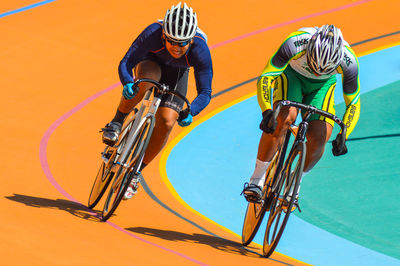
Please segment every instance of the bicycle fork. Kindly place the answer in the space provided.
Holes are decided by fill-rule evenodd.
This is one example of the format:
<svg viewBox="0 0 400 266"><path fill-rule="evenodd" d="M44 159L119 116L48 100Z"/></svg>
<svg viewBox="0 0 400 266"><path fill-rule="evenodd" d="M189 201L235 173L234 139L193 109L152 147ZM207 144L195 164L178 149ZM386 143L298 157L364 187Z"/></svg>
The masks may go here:
<svg viewBox="0 0 400 266"><path fill-rule="evenodd" d="M139 158L141 149L143 148L143 143L141 142L136 145L141 145L134 151L136 151L130 161L133 163L126 163L129 155L132 151L134 144L136 140L142 132L141 131L146 123L151 127L153 123L151 122L154 120L155 114L161 101L160 97L155 96L153 100L149 102L150 95L153 90L148 90L145 96L139 111L133 124L132 129L128 134L127 141L122 151L120 156L117 161L113 166L113 171L122 171L124 172L133 170L134 166L138 159L141 159L136 169L140 169L142 162L143 158ZM112 186L113 189L115 189L120 185L121 181L125 174L119 174ZM143 114L146 107L150 108L149 109L146 115L142 118L141 118ZM147 118L152 117L150 120Z"/></svg>

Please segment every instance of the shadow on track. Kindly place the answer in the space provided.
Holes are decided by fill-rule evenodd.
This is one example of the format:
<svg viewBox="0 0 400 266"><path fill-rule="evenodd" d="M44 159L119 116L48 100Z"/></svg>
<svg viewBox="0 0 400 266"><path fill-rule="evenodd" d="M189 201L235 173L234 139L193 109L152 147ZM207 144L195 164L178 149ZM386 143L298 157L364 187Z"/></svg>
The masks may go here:
<svg viewBox="0 0 400 266"><path fill-rule="evenodd" d="M80 218L87 220L99 222L101 221L100 216L101 218L101 211L90 210L89 208L79 203L63 199L55 199L57 200L43 198L24 195L19 194L15 194L12 196L5 196L5 198L13 201L25 204L27 206L39 208L45 208L56 209L68 212L73 215Z"/></svg>
<svg viewBox="0 0 400 266"><path fill-rule="evenodd" d="M190 234L174 231L149 228L145 227L131 227L125 229L135 233L144 234L142 235L157 237L165 240L172 241L179 241L200 244L207 245L219 250L230 253L239 255L243 255L251 257L259 257L257 258L278 262L284 265L292 265L287 263L277 260L271 258L267 259L263 258L262 255L255 251L253 251L254 247L245 247L240 243L218 237L213 236L205 234L197 234L199 233Z"/></svg>

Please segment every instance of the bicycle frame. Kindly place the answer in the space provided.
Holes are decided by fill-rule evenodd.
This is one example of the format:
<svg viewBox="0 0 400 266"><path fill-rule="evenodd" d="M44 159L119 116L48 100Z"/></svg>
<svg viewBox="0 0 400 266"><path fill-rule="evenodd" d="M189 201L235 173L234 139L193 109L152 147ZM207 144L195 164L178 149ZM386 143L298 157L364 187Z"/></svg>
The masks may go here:
<svg viewBox="0 0 400 266"><path fill-rule="evenodd" d="M116 158L116 165L120 165L125 168L129 166L125 162L130 153L133 144L139 132L139 130L146 121L148 121L148 118L151 117L151 121L153 121L156 113L160 104L162 96L169 93L177 96L184 100L187 106L190 113L191 106L188 100L184 96L179 93L170 90L166 85L162 84L150 79L140 79L135 82L136 87L140 82L148 82L156 85L146 91L145 95L142 101L141 106L138 112L136 113L135 120L130 131L128 132L127 141L122 150L121 155ZM155 95L151 102L150 99L151 95L156 88L159 93ZM142 117L146 108L148 108L146 115ZM138 168L140 169L140 164Z"/></svg>
<svg viewBox="0 0 400 266"><path fill-rule="evenodd" d="M111 184L103 209L102 216L102 220L105 221L112 216L114 212L120 203L133 178L138 175L138 171L140 171L142 163L154 129L155 121L155 115L161 102L163 95L170 94L180 97L187 105L187 112L190 113L191 106L187 98L174 90L169 90L168 86L151 79L138 79L133 86L135 90L138 90L138 84L142 82L150 83L155 85L145 92L139 111L135 107L134 114L131 112L124 123L118 140L115 145L106 147L101 156L103 161L98 172L90 194L88 204L89 208L93 208L99 201L105 192L108 186ZM151 95L154 91L154 96L151 100Z"/></svg>
<svg viewBox="0 0 400 266"><path fill-rule="evenodd" d="M297 194L300 184L305 162L306 150L305 140L310 118L312 114L317 114L331 119L341 127L342 131L341 135L342 141L345 141L346 131L346 126L339 118L334 115L311 106L286 100L278 102L273 113L270 121L277 119L280 110L282 106L295 107L299 112L299 109L305 111L296 133L292 127L288 129L278 146L278 150L267 170L267 174L263 189L263 196L261 202L249 202L246 213L242 231L242 241L243 245L248 245L256 234L266 211L270 212L269 214L263 246L263 255L268 258L275 249L282 235L292 209L297 199L292 196ZM288 151L289 140L292 134L296 136ZM297 204L298 209L301 210ZM284 214L281 218L282 212Z"/></svg>
<svg viewBox="0 0 400 266"><path fill-rule="evenodd" d="M296 102L294 102L287 100L283 100L278 103L273 113L273 118L276 119L279 114L281 107L284 106L294 107L298 110L304 110L307 112L303 116L301 121L298 126L298 130L291 148L291 150L295 147L301 142L305 143L307 130L308 130L309 120L312 114L318 114L331 119L341 127L342 131L342 141L345 141L346 131L347 129L344 123L337 116L322 110L315 108L315 107ZM282 173L278 173L275 177L279 176ZM292 152L290 151L289 154Z"/></svg>
<svg viewBox="0 0 400 266"><path fill-rule="evenodd" d="M146 93L142 102L140 108L135 117L135 120L133 124L131 129L128 134L127 141L123 149L121 155L117 159L116 164L125 167L129 166L125 164L126 159L129 154L135 139L138 134L140 128L144 124L148 117L152 117L153 120L157 110L162 99L158 96L154 96L153 101L149 102L150 97L153 90L149 89ZM142 117L146 107L150 107L147 113L144 117Z"/></svg>
<svg viewBox="0 0 400 266"><path fill-rule="evenodd" d="M294 107L298 110L305 110L306 112L302 118L302 120L299 125L297 134L294 143L301 141L305 141L307 129L308 129L308 123L311 115L316 114L321 115L328 118L332 120L340 126L342 131L342 141L345 142L346 132L347 128L343 122L337 116L322 110L315 108L315 107L299 103L286 100L283 100L278 103L275 109L273 114L273 118L276 119L280 111L280 107L285 106Z"/></svg>

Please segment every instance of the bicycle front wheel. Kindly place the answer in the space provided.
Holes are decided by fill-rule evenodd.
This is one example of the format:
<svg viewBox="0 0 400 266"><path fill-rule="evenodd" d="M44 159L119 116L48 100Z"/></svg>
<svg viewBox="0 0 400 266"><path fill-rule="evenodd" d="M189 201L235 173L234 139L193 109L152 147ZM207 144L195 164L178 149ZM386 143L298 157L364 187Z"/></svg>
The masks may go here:
<svg viewBox="0 0 400 266"><path fill-rule="evenodd" d="M127 132L131 129L134 120L131 120L123 129L120 135L120 139L115 147L106 146L105 150L102 153L102 161L96 177L93 185L91 190L88 202L88 207L92 209L95 207L102 197L110 183L115 173L112 171L115 161L123 148L126 142L127 136Z"/></svg>
<svg viewBox="0 0 400 266"><path fill-rule="evenodd" d="M120 203L135 173L138 171L143 159L146 150L149 143L152 132L154 128L154 117L147 117L138 132L137 136L136 136L129 156L127 161L120 168L115 176L114 180L109 191L109 193L104 205L102 216L102 220L105 221L111 217Z"/></svg>
<svg viewBox="0 0 400 266"><path fill-rule="evenodd" d="M274 197L272 201L263 244L263 254L265 257L269 257L275 249L282 235L288 220L299 189L300 182L303 171L306 152L306 147L304 142L298 142L292 149L278 178L272 188Z"/></svg>
<svg viewBox="0 0 400 266"><path fill-rule="evenodd" d="M112 147L107 146L102 154L102 161L96 177L93 185L91 190L88 202L88 207L91 209L95 207L103 195L109 184L112 179L114 173L111 171L112 165L111 161L114 160L116 154L115 149L111 148Z"/></svg>
<svg viewBox="0 0 400 266"><path fill-rule="evenodd" d="M273 157L269 166L266 172L266 176L263 188L263 195L261 203L249 203L247 208L242 230L242 244L245 246L249 244L253 239L257 232L265 214L269 207L271 203L271 191L272 185L276 179L277 175L281 170L289 141L291 135L289 130L279 145L278 150Z"/></svg>
<svg viewBox="0 0 400 266"><path fill-rule="evenodd" d="M269 204L268 191L270 187L269 184L270 181L275 174L277 169L280 151L276 153L276 154L270 164L266 173L266 180L263 189L263 197L261 202L257 203L249 202L247 208L243 225L242 232L242 243L245 247L251 242L256 234L265 214L266 210L266 206Z"/></svg>

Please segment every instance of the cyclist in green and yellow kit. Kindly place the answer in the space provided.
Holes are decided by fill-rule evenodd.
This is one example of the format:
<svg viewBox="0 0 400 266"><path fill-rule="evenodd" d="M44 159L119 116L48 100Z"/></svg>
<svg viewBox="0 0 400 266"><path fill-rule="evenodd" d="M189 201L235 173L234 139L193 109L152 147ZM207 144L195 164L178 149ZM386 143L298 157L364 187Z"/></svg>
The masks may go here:
<svg viewBox="0 0 400 266"><path fill-rule="evenodd" d="M344 40L340 29L332 25L325 25L319 28L302 28L290 34L268 62L257 83L257 94L263 117L259 127L263 132L259 144L255 170L248 183L246 183L243 192L246 199L251 202L258 202L262 195L262 189L265 178L265 173L273 156L277 150L279 142L287 130L297 117L297 109L293 107L283 107L276 120L272 122L272 106L281 100L289 100L310 105L334 114L334 90L336 86L336 74L341 74L343 83L343 94L346 105L346 109L343 120L347 128L346 139L353 130L359 117L360 111L360 89L358 59L348 43ZM307 151L304 169L304 173L310 171L323 155L325 146L331 136L334 122L318 115L313 115L309 124L309 128L306 136L307 140ZM332 151L335 157L347 153L346 143L340 141L339 134L332 143Z"/></svg>

